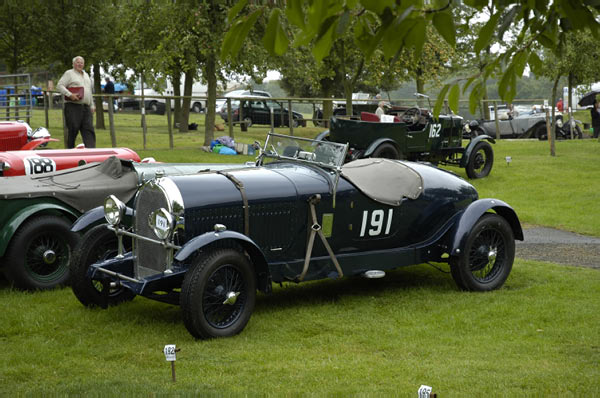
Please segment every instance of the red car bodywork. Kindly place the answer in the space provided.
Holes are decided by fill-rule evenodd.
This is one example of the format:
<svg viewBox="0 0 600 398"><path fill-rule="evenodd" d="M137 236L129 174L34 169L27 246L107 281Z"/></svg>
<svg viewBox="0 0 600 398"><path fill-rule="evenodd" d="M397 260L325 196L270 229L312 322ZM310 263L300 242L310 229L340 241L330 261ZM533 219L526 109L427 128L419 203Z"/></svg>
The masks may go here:
<svg viewBox="0 0 600 398"><path fill-rule="evenodd" d="M80 149L11 151L5 152L0 152L0 176L6 177L11 176L40 174L74 167L92 162L101 162L114 155L119 158L139 162L141 161L139 155L133 150L126 148L100 148L88 149L82 148Z"/></svg>
<svg viewBox="0 0 600 398"><path fill-rule="evenodd" d="M48 137L37 139L30 139L27 133L28 127L30 128L26 123L9 121L0 122L0 151L23 150L30 150L47 143L51 141L59 141L56 139Z"/></svg>

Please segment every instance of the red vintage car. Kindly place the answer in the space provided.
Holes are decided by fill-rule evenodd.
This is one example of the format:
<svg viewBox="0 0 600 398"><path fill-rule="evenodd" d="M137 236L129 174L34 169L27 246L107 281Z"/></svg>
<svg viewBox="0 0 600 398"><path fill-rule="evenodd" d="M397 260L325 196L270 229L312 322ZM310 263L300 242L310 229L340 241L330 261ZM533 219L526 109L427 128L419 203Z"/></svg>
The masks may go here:
<svg viewBox="0 0 600 398"><path fill-rule="evenodd" d="M32 150L38 147L45 146L49 141L59 141L51 138L48 130L42 127L34 130L26 123L21 121L0 122L0 177L7 177L21 175L35 175L74 167L93 162L101 162L114 155L121 159L141 162L138 154L129 148L94 148L87 149L82 146L75 149L41 150Z"/></svg>
<svg viewBox="0 0 600 398"><path fill-rule="evenodd" d="M0 124L0 151L25 150L31 150L44 145L51 141L59 141L56 139L52 138L48 130L42 127L34 130L25 122L19 121L2 121Z"/></svg>
<svg viewBox="0 0 600 398"><path fill-rule="evenodd" d="M83 165L93 162L101 162L112 156L115 156L121 159L140 162L141 160L138 154L133 150L126 148L78 148L74 149L42 150L27 150L0 152L0 177L5 177L21 175L33 175L51 172Z"/></svg>

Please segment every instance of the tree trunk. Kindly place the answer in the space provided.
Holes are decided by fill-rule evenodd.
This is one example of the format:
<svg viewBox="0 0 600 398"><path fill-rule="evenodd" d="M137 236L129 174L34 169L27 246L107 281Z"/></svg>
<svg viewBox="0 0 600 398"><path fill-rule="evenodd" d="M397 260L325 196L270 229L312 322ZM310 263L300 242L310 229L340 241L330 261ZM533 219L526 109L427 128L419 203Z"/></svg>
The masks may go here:
<svg viewBox="0 0 600 398"><path fill-rule="evenodd" d="M572 100L573 80L573 73L571 72L569 72L568 79L568 108L566 108L568 111L569 107L570 109L574 109L573 107ZM563 106L563 110L565 109Z"/></svg>
<svg viewBox="0 0 600 398"><path fill-rule="evenodd" d="M101 96L93 97L95 103L96 111L96 129L106 129L105 124L104 118L103 103L103 99ZM94 92L99 95L102 91L101 88L101 84L100 65L97 63L93 63L93 78L94 76L93 84Z"/></svg>
<svg viewBox="0 0 600 398"><path fill-rule="evenodd" d="M346 115L351 116L353 115L353 107L352 98L353 88L352 83L345 79L344 84L344 94L346 101Z"/></svg>
<svg viewBox="0 0 600 398"><path fill-rule="evenodd" d="M182 72L178 67L173 74L172 80L173 90L173 94L176 98L174 101L174 108L173 127L177 129L180 124L181 116L181 99L177 97L179 97L182 95L180 87L181 87L181 74Z"/></svg>
<svg viewBox="0 0 600 398"><path fill-rule="evenodd" d="M190 106L191 98L184 98L182 102L181 116L180 123L179 132L188 132L189 116L190 110ZM196 74L193 70L189 70L185 72L184 88L183 97L190 97L192 94L192 88L194 80Z"/></svg>
<svg viewBox="0 0 600 398"><path fill-rule="evenodd" d="M205 136L204 145L209 147L214 138L214 128L215 124L217 83L216 66L216 54L211 52L208 56L204 68L204 77L207 82L208 97L206 106L205 129Z"/></svg>

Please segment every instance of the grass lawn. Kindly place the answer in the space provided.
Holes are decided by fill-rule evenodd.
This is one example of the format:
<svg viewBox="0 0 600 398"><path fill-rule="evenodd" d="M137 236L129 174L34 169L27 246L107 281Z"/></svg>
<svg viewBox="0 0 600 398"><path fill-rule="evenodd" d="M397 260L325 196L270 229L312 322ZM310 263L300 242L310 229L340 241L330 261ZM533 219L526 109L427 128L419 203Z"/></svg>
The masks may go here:
<svg viewBox="0 0 600 398"><path fill-rule="evenodd" d="M254 314L244 332L232 338L196 342L184 328L179 308L141 298L106 311L84 309L68 288L34 293L16 291L0 285L0 299L3 305L0 327L0 343L4 356L0 366L0 395L74 394L120 395L197 394L202 396L259 395L398 396L414 396L421 384L430 385L439 396L534 395L600 395L600 273L596 270L516 259L511 275L502 289L488 293L459 293L450 275L424 265L402 268L377 281L353 278L276 286L272 295L259 294ZM496 162L489 178L472 181L482 197L497 197L513 206L524 223L549 226L600 236L600 197L597 177L600 171L600 143L590 139L557 143L557 157L549 157L549 143L536 141L500 141L494 147ZM203 131L176 134L175 151L169 150L164 116L149 116L148 150L143 150L138 115L117 115L119 145L133 148L142 156L152 156L161 161L231 162L233 158L202 152ZM177 382L171 382L171 372L162 352L165 343L178 345ZM247 133L235 132L235 138L242 142L263 141L268 126L251 127ZM59 114L53 116L50 127L55 138L62 138ZM313 138L322 128L297 128L297 134ZM99 146L110 146L108 132L97 130ZM44 124L41 111L31 123L33 127ZM448 168L464 177L464 169ZM194 115L196 124L203 121L203 115ZM234 161L252 160L239 155ZM513 157L509 167L503 159Z"/></svg>

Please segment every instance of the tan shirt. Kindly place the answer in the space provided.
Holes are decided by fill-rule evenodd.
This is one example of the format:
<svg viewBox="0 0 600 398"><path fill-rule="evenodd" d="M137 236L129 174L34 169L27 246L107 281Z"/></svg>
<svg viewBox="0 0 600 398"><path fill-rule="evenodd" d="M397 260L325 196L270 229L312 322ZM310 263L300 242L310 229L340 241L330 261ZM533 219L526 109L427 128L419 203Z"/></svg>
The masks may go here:
<svg viewBox="0 0 600 398"><path fill-rule="evenodd" d="M57 85L57 89L64 95L67 96L71 95L70 91L66 88L71 87L84 87L84 98L77 101L73 101L71 102L82 104L88 104L92 109L96 109L93 101L91 80L88 74L83 70L81 74L74 69L71 69L66 71L60 79Z"/></svg>

